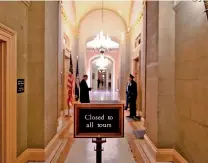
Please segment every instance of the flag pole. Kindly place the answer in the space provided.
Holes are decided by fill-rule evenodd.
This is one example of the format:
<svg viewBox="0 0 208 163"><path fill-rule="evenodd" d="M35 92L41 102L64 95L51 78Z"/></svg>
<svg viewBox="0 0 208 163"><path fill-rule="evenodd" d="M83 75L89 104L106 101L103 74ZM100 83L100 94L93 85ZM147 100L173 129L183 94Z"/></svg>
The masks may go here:
<svg viewBox="0 0 208 163"><path fill-rule="evenodd" d="M71 116L70 113L70 108L72 104L73 99L72 95L73 97L73 91L72 93L73 89L73 65L71 51L70 53L70 59L69 57L70 61L70 64L69 62L70 66L69 68L68 83L68 90L69 88L68 93L68 102L67 100L68 104L68 115L65 115L69 117Z"/></svg>

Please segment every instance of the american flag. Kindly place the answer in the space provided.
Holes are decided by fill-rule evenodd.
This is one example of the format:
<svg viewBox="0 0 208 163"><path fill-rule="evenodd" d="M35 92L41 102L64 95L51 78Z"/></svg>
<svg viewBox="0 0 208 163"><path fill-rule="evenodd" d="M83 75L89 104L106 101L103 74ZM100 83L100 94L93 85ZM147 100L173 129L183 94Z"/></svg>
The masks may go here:
<svg viewBox="0 0 208 163"><path fill-rule="evenodd" d="M70 62L69 69L68 80L67 84L68 90L68 101L67 99L68 102L68 106L70 102L71 104L73 100L73 66L71 52L70 54Z"/></svg>

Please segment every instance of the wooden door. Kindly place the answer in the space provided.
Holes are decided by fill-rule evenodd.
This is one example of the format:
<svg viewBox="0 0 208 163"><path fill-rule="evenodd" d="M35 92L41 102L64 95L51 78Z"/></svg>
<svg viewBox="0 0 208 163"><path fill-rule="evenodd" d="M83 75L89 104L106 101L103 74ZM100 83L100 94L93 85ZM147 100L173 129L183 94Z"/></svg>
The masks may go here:
<svg viewBox="0 0 208 163"><path fill-rule="evenodd" d="M0 23L0 154L0 161L3 163L14 163L16 160L16 148L17 144L16 139L16 122L17 124L16 117L16 97L17 97L16 93L17 85L16 80L17 82L16 69L16 51L17 53L16 44L16 40L17 36L16 32L12 30Z"/></svg>
<svg viewBox="0 0 208 163"><path fill-rule="evenodd" d="M62 90L63 94L63 110L68 108L68 102L67 104L68 94L68 90L67 85L68 81L69 67L70 61L69 57L65 55L64 58L63 63L64 61L63 66L64 66L63 73L63 92Z"/></svg>
<svg viewBox="0 0 208 163"><path fill-rule="evenodd" d="M134 79L137 84L137 89L138 95L136 103L137 113L138 114L142 115L140 114L141 110L140 112L141 109L140 104L141 102L140 97L141 97L140 92L141 91L140 88L140 68L139 57L138 57L134 59L133 62L133 74L135 78L136 79Z"/></svg>
<svg viewBox="0 0 208 163"><path fill-rule="evenodd" d="M2 73L2 69L3 61L2 63L3 52L2 43L0 39L0 163L1 163L3 162L2 157L2 148L3 150L2 141L2 134L3 136L2 131L2 123L3 125L2 120L2 108L3 110L2 101L3 92L2 90L3 86L2 88L2 78L3 80Z"/></svg>
<svg viewBox="0 0 208 163"><path fill-rule="evenodd" d="M5 42L4 42L0 40L0 163L3 163L5 159L5 141L6 140L5 135L5 115L6 117L5 110L5 81L5 66L4 62L5 60L6 46Z"/></svg>

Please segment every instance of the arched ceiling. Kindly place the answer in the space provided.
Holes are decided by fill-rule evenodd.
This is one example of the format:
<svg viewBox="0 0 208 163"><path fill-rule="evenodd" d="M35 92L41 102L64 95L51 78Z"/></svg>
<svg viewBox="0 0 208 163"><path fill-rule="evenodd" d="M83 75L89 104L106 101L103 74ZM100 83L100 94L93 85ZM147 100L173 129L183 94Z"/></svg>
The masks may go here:
<svg viewBox="0 0 208 163"><path fill-rule="evenodd" d="M117 1L117 0L115 1L103 0L103 8L106 9L110 10L116 13L125 21L126 25L130 26L129 25L129 20L131 12L133 1L134 0ZM78 25L86 15L92 11L100 9L102 9L102 1L100 0L94 1L90 1L85 0L81 1L74 1L75 10L76 14L76 21ZM101 18L101 15L100 16Z"/></svg>

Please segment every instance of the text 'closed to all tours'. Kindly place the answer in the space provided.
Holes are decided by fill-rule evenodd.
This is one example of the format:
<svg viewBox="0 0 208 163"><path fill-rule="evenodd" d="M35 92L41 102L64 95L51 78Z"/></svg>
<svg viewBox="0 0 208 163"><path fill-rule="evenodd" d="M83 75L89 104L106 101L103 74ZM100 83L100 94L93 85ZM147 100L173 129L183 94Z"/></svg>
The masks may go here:
<svg viewBox="0 0 208 163"><path fill-rule="evenodd" d="M109 132L107 133L116 133L120 131L119 122L119 110L117 109L105 109L107 110L101 109L80 109L79 114L79 128L80 132L90 133L94 132L101 133Z"/></svg>

